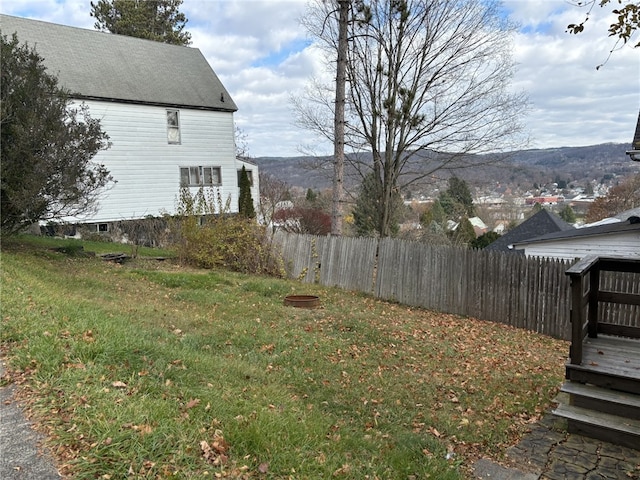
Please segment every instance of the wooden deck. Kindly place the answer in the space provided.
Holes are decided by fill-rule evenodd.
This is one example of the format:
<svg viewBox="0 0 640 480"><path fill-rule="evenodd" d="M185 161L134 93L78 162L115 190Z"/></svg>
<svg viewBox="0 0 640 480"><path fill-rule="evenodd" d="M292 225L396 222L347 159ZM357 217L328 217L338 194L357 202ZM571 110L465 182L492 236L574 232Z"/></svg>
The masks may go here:
<svg viewBox="0 0 640 480"><path fill-rule="evenodd" d="M640 306L640 294L616 291L603 291L600 287L600 271L640 274L640 259L595 258L585 258L569 269L566 273L571 276L572 296L571 320L572 324L572 340L569 360L566 365L566 381L561 390L569 395L569 404L559 406L553 413L567 420L569 431L611 442L640 450L640 328L638 319L631 325L620 325L605 323L598 318L599 305L603 302L636 306Z"/></svg>
<svg viewBox="0 0 640 480"><path fill-rule="evenodd" d="M601 335L596 338L585 338L583 345L583 362L579 365L568 363L566 367L566 378L570 381L590 384L609 389L627 392L640 395L640 339L633 339Z"/></svg>
<svg viewBox="0 0 640 480"><path fill-rule="evenodd" d="M570 371L574 367L595 375L610 376L618 378L625 378L640 385L640 339L635 339L604 335L600 335L595 338L586 337L583 342L583 351L582 364L578 366L567 366Z"/></svg>

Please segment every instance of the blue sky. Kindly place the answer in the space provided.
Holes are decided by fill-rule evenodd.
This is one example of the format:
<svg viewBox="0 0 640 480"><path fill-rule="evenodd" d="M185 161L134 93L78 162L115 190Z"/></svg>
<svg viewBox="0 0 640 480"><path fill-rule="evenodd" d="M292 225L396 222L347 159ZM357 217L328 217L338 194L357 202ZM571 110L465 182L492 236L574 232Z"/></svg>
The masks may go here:
<svg viewBox="0 0 640 480"><path fill-rule="evenodd" d="M583 33L577 36L566 33L566 25L583 21L586 10L572 6L567 0L504 0L504 8L510 19L520 24L520 32L514 37L513 54L519 66L511 88L528 93L531 105L526 121L533 148L587 145L609 142L630 143L640 107L640 49L625 47L614 53L603 68L596 70L596 66L605 61L615 42L606 35L609 22L606 10L595 7ZM318 154L330 154L333 148L294 126L289 95L302 92L311 77L327 77L325 66L316 49L311 46L299 21L306 8L306 0L185 0L181 8L188 19L187 30L192 34L193 46L200 49L232 95L239 108L235 118L237 124L246 134L251 156L298 156L302 146L312 144ZM83 28L93 29L94 20L90 15L90 0L0 0L0 12Z"/></svg>

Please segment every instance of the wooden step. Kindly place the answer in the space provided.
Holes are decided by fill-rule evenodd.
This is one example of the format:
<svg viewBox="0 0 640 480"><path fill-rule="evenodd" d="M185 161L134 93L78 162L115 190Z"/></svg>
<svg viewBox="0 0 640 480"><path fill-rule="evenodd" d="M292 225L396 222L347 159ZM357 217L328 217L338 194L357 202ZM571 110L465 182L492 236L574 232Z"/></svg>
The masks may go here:
<svg viewBox="0 0 640 480"><path fill-rule="evenodd" d="M561 404L553 411L554 415L564 418L568 421L568 432L578 434L602 440L611 443L628 447L629 448L640 449L640 420L629 419L618 416L595 411L575 406Z"/></svg>
<svg viewBox="0 0 640 480"><path fill-rule="evenodd" d="M640 395L640 381L637 377L639 372L630 372L609 369L605 366L598 365L593 362L595 364L588 364L578 365L567 363L565 379L575 382L595 385L604 388L627 392Z"/></svg>
<svg viewBox="0 0 640 480"><path fill-rule="evenodd" d="M594 385L590 385L574 382L566 382L561 386L561 391L569 394L571 399L570 404L577 407L585 408L626 418L640 420L640 395L606 389Z"/></svg>

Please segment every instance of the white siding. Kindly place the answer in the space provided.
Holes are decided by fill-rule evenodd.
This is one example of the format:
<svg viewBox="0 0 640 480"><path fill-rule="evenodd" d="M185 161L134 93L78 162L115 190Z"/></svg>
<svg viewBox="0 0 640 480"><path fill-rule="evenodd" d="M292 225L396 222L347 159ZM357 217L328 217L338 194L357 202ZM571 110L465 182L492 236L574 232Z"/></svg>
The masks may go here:
<svg viewBox="0 0 640 480"><path fill-rule="evenodd" d="M524 249L526 257L542 257L572 260L576 258L581 258L587 255L609 255L629 257L640 257L640 230L621 232L616 234L600 235L560 239L556 240L519 245L515 248Z"/></svg>
<svg viewBox="0 0 640 480"><path fill-rule="evenodd" d="M174 212L180 185L180 167L197 166L220 166L222 180L221 193L224 200L231 196L231 209L236 212L238 192L235 154L233 113L190 109L179 109L181 144L169 144L167 140L167 129L166 108L151 106L92 101L87 101L92 118L101 119L102 129L110 136L111 148L98 154L94 160L105 165L117 182L101 195L97 213L75 220L86 222L106 222L139 218L149 215L157 216L165 212Z"/></svg>

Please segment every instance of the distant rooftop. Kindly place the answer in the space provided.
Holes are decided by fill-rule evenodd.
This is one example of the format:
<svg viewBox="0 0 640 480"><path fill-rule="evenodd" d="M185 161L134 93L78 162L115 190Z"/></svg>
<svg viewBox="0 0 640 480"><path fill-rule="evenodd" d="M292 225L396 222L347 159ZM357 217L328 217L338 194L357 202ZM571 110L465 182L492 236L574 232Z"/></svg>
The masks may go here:
<svg viewBox="0 0 640 480"><path fill-rule="evenodd" d="M575 230L574 227L563 220L555 214L544 209L542 209L519 225L486 247L486 250L495 251L514 251L510 246L517 243L535 238L546 234L571 230Z"/></svg>

